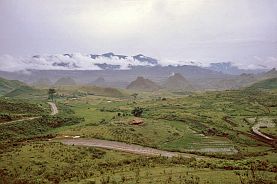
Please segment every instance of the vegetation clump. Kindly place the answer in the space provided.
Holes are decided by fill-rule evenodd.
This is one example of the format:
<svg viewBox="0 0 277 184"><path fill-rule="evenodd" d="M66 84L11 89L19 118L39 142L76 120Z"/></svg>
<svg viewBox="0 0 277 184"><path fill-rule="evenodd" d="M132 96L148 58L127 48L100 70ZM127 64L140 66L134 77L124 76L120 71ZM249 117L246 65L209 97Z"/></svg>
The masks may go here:
<svg viewBox="0 0 277 184"><path fill-rule="evenodd" d="M144 110L142 110L144 109L140 107L136 107L130 112L136 117L141 117L142 114Z"/></svg>

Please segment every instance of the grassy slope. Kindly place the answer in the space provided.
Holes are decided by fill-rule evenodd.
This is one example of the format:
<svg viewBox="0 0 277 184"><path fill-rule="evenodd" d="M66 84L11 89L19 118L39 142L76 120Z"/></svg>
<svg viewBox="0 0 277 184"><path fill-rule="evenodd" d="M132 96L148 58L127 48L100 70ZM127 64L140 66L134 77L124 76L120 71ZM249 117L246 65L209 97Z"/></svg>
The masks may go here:
<svg viewBox="0 0 277 184"><path fill-rule="evenodd" d="M158 99L138 100L134 105L131 99L119 99L95 97L86 97L77 101L79 102L71 101L65 102L71 104L77 115L85 117L85 122L65 130L61 130L60 134L79 135L86 137L93 137L116 140L139 144L171 150L179 150L208 148L229 147L233 145L243 148L246 146L257 146L256 141L242 134L237 135L237 131L250 132L252 124L246 124L243 119L259 116L263 116L276 117L277 111L276 107L271 106L276 93L264 92L234 91L227 91L225 92L213 92L197 94L191 96L179 98L172 98L164 101ZM129 112L135 106L140 106L146 108L143 117L145 124L141 126L137 126L129 125L129 121L133 119ZM227 116L234 124L230 124L222 119ZM117 113L126 114L124 117L118 117ZM208 133L211 128L215 128L215 132ZM203 133L208 135L203 138ZM102 118L106 121L101 122Z"/></svg>
<svg viewBox="0 0 277 184"><path fill-rule="evenodd" d="M49 105L44 102L33 101L27 100L18 99L6 98L0 98L1 109L1 113L16 114L22 114L39 115L46 114L50 113Z"/></svg>
<svg viewBox="0 0 277 184"><path fill-rule="evenodd" d="M8 80L0 77L0 96L5 94L21 86L25 85L27 85L22 82L15 80Z"/></svg>
<svg viewBox="0 0 277 184"><path fill-rule="evenodd" d="M125 91L114 88L104 87L91 86L87 85L85 86L59 86L55 89L58 91L58 96L62 98L62 97L71 98L76 98L83 97L89 95L93 95L107 97L123 97L127 95L127 94Z"/></svg>
<svg viewBox="0 0 277 184"><path fill-rule="evenodd" d="M249 140L244 136L234 139L218 136L200 136L207 127L214 127L221 131L231 134L236 130L248 132L251 126L244 122L242 118L255 116L276 118L276 106L272 106L275 92L226 91L195 94L191 96L168 98L164 100L150 96L140 98L133 104L133 99L92 96L88 96L74 100L60 100L58 106L62 114L67 116L74 113L71 109L75 110L75 115L84 117L85 121L75 125L53 127L48 124L45 131L41 126L37 130L33 123L21 124L19 128L7 126L2 132L16 131L8 137L15 137L23 134L17 134L19 130L30 136L35 129L35 137L44 133L52 133L78 135L89 137L98 137L136 143L166 149L174 149L181 150L187 146L200 147L207 146L215 141L230 143L244 148L243 152L263 152L271 148L259 145L253 140ZM0 162L0 178L8 181L17 180L26 183L32 181L43 181L47 183L56 181L77 183L75 182L87 183L91 181L99 182L107 179L119 181L126 177L126 183L135 183L138 178L143 183L162 183L167 181L173 183L190 178L192 174L200 177L200 182L210 181L212 183L239 183L238 177L231 171L227 171L230 166L234 169L249 169L250 163L257 159L262 160L268 160L266 168L271 168L277 164L275 151L267 151L267 155L249 158L236 161L228 160L209 159L204 161L187 161L183 162L168 160L154 160L133 155L111 151L103 151L96 149L79 148L61 145L57 143L35 142L13 147L14 151L1 153ZM127 123L132 119L130 112L134 106L141 106L145 108L143 118L146 123L142 126L132 126ZM236 125L231 125L221 119L227 114ZM264 174L269 178L276 177L271 171ZM117 117L118 112L127 114L122 117ZM55 125L56 120L49 120L50 125ZM212 146L223 146L217 143Z"/></svg>
<svg viewBox="0 0 277 184"><path fill-rule="evenodd" d="M30 100L15 99L0 97L0 104L1 108L0 113L0 123L3 123L28 117L36 117L42 115L49 114L50 112L49 105L45 103L35 101L31 102L30 101Z"/></svg>
<svg viewBox="0 0 277 184"><path fill-rule="evenodd" d="M35 89L22 82L15 80L9 80L2 78L0 78L0 96L3 96L13 98L15 97L20 98L32 98L30 99L36 98L40 98L47 95L47 93L45 90L41 90Z"/></svg>
<svg viewBox="0 0 277 184"><path fill-rule="evenodd" d="M38 99L45 98L47 95L47 91L45 90L41 90L33 88L29 86L21 86L5 94L5 97L13 98L34 99Z"/></svg>
<svg viewBox="0 0 277 184"><path fill-rule="evenodd" d="M250 85L250 89L277 89L277 78L270 78L272 79L267 79L256 83L251 86Z"/></svg>
<svg viewBox="0 0 277 184"><path fill-rule="evenodd" d="M240 183L239 178L234 171L225 170L230 166L234 166L238 169L250 169L246 163L251 163L251 161L243 162L227 161L221 160L217 161L211 160L202 160L174 158L170 159L162 158L147 158L135 155L113 151L83 147L67 146L57 143L36 142L27 144L17 148L12 152L2 154L0 158L0 181L13 181L26 183L30 182L49 183L88 183L94 181L98 183L102 183L106 180L122 183L123 179L127 183L135 183L138 181L141 183L177 183L192 180L196 183ZM274 179L275 173L263 171L258 174L263 175L268 179ZM239 174L246 171L238 170ZM271 167L269 164L267 167Z"/></svg>

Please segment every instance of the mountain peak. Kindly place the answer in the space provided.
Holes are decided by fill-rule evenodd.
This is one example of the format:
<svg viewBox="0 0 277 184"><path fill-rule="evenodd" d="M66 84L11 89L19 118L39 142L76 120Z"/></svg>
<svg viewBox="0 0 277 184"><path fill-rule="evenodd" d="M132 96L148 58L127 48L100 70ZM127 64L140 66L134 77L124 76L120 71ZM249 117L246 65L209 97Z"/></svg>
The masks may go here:
<svg viewBox="0 0 277 184"><path fill-rule="evenodd" d="M276 72L276 68L273 68L269 71Z"/></svg>
<svg viewBox="0 0 277 184"><path fill-rule="evenodd" d="M71 54L65 53L67 54L63 54L63 56L68 56L66 57L72 58L73 56L73 54Z"/></svg>
<svg viewBox="0 0 277 184"><path fill-rule="evenodd" d="M193 88L189 81L183 77L180 73L175 73L169 77L166 81L163 86L168 89L180 90L184 90L191 91Z"/></svg>
<svg viewBox="0 0 277 184"><path fill-rule="evenodd" d="M126 59L127 57L128 56L115 54L113 52L109 52L104 54L103 54L100 56L106 57L112 59L110 58L117 57L119 59Z"/></svg>
<svg viewBox="0 0 277 184"><path fill-rule="evenodd" d="M157 65L158 64L158 60L150 57L145 56L141 54L137 54L139 55L132 56L134 60L137 60L143 63L149 63L153 65Z"/></svg>
<svg viewBox="0 0 277 184"><path fill-rule="evenodd" d="M59 79L55 82L55 86L72 85L76 85L76 84L75 80L70 77L63 77Z"/></svg>
<svg viewBox="0 0 277 184"><path fill-rule="evenodd" d="M179 73L172 73L174 74L169 77L170 78L178 80L187 80Z"/></svg>
<svg viewBox="0 0 277 184"><path fill-rule="evenodd" d="M152 91L159 90L161 87L159 85L152 81L141 76L138 76L136 80L131 82L127 87L127 89L131 89L145 91Z"/></svg>
<svg viewBox="0 0 277 184"><path fill-rule="evenodd" d="M102 54L102 56L110 58L113 56L114 56L116 55L112 52L110 52Z"/></svg>
<svg viewBox="0 0 277 184"><path fill-rule="evenodd" d="M265 73L270 74L275 74L277 72L276 69L277 68L273 68L267 72Z"/></svg>

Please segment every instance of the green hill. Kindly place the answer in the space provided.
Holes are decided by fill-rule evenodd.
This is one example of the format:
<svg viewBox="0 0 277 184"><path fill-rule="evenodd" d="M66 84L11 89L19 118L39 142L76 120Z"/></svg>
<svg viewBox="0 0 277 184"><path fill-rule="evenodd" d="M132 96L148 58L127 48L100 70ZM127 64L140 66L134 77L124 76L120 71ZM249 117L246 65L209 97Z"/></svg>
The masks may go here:
<svg viewBox="0 0 277 184"><path fill-rule="evenodd" d="M17 88L6 94L4 95L7 97L15 97L24 95L29 94L33 94L36 90L28 86L21 86Z"/></svg>
<svg viewBox="0 0 277 184"><path fill-rule="evenodd" d="M161 89L161 87L159 85L152 81L148 79L146 79L142 77L137 77L137 79L136 80L131 82L127 87L127 89L142 91L155 91Z"/></svg>
<svg viewBox="0 0 277 184"><path fill-rule="evenodd" d="M8 80L0 77L0 96L5 95L5 94L10 92L21 86L27 85L25 83L15 80Z"/></svg>
<svg viewBox="0 0 277 184"><path fill-rule="evenodd" d="M11 97L24 97L33 96L31 97L44 95L48 94L46 92L41 90L35 89L22 82L15 80L9 80L2 78L0 78L0 96Z"/></svg>
<svg viewBox="0 0 277 184"><path fill-rule="evenodd" d="M182 90L189 91L193 90L193 87L188 80L184 78L181 74L177 73L175 73L175 74L169 77L163 85L166 88L170 90Z"/></svg>
<svg viewBox="0 0 277 184"><path fill-rule="evenodd" d="M87 93L92 94L103 96L118 97L123 97L124 95L124 93L119 90L115 88L105 87L89 86L84 86L79 88L80 91L83 91Z"/></svg>
<svg viewBox="0 0 277 184"><path fill-rule="evenodd" d="M253 88L258 89L256 88L263 89L277 89L277 78L270 78L272 79L267 79L256 83L250 86L250 88L255 89Z"/></svg>

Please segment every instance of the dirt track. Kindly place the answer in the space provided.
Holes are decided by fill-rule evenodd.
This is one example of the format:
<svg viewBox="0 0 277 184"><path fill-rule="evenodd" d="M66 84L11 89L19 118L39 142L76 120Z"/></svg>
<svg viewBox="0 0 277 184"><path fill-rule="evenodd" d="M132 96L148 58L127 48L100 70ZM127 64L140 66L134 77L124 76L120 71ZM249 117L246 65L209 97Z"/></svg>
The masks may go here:
<svg viewBox="0 0 277 184"><path fill-rule="evenodd" d="M49 115L55 115L59 112L58 111L56 104L52 102L48 102L48 103L51 107L51 114Z"/></svg>
<svg viewBox="0 0 277 184"><path fill-rule="evenodd" d="M273 141L274 139L266 135L264 135L261 131L260 133L260 128L263 127L269 127L267 128L275 127L275 124L270 122L264 121L265 122L260 122L255 125L252 127L252 131L256 134L268 140Z"/></svg>
<svg viewBox="0 0 277 184"><path fill-rule="evenodd" d="M198 158L203 158L200 156L195 156L197 155L183 153L173 152L160 150L148 147L141 146L132 144L129 144L121 142L104 140L97 139L79 138L58 138L53 140L53 141L62 143L68 145L88 146L102 148L120 151L126 152L143 155L154 156L175 157L179 156L189 158L193 157Z"/></svg>
<svg viewBox="0 0 277 184"><path fill-rule="evenodd" d="M41 117L27 117L29 118L25 118L17 120L7 122L3 123L0 123L0 125L5 125L14 123L19 122L31 120L36 119Z"/></svg>

